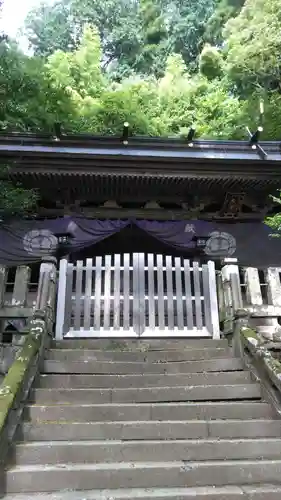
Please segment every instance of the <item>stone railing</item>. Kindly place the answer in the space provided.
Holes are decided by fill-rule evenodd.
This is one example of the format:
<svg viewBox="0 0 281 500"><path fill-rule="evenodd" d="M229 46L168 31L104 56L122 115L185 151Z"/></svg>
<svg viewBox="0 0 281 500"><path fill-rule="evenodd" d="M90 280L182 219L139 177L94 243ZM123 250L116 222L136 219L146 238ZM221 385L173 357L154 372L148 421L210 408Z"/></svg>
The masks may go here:
<svg viewBox="0 0 281 500"><path fill-rule="evenodd" d="M0 376L0 380L7 372L15 357L17 351L24 340L29 328L29 324L33 314L35 306L30 298L30 283L31 269L27 266L20 266L16 268L15 276L12 283L7 283L9 271L9 269L0 265Z"/></svg>
<svg viewBox="0 0 281 500"><path fill-rule="evenodd" d="M0 387L0 496L4 489L4 465L7 455L9 445L13 438L21 420L24 403L28 395L31 386L40 368L44 350L50 344L53 334L53 326L55 314L56 282L56 261L53 257L41 263L36 304L34 310L28 310L20 299L23 295L24 284L23 280L18 279L18 289L16 285L14 290L15 303L8 307L2 305L0 309L0 320L13 317L28 319L27 333L21 339L21 345L18 349L15 357ZM23 274L23 269L19 268L18 275ZM27 276L27 270L24 275Z"/></svg>
<svg viewBox="0 0 281 500"><path fill-rule="evenodd" d="M241 269L235 264L225 265L217 275L218 298L220 314L220 321L223 326L223 332L226 334L233 332L233 323L238 313L244 312L247 316L249 321L249 326L253 328L269 340L281 341L281 328L278 322L278 318L281 317L281 295L280 268L269 268L261 271L256 268L250 267Z"/></svg>
<svg viewBox="0 0 281 500"><path fill-rule="evenodd" d="M223 267L217 275L217 285L221 327L225 335L230 337L235 354L242 357L246 365L250 367L256 378L261 381L267 395L281 416L281 327L278 321L281 316L281 293L280 268L269 268L261 271L256 268L246 268L241 270L235 263Z"/></svg>

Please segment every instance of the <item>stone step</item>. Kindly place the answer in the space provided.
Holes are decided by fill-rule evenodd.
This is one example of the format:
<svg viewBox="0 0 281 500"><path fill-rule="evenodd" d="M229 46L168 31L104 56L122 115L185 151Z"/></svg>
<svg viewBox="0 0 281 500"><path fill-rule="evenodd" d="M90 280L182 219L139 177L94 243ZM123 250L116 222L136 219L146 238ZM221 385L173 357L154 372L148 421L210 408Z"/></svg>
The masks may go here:
<svg viewBox="0 0 281 500"><path fill-rule="evenodd" d="M55 466L51 465L35 465L11 467L6 474L6 483L7 493L47 492L53 492L63 490L78 490L134 488L163 488L186 487L215 486L263 484L276 484L281 485L281 460L263 460L255 461L251 460L225 461L187 462L183 461L177 462L140 462L101 464L78 464L74 465L60 464Z"/></svg>
<svg viewBox="0 0 281 500"><path fill-rule="evenodd" d="M280 459L281 438L269 438L263 439L257 438L253 439L226 440L210 439L166 441L162 440L140 441L130 441L124 442L120 441L68 441L60 442L56 441L23 443L15 445L11 457L12 463L18 465L38 465L79 464L134 462L175 461L179 460L184 461L234 460Z"/></svg>
<svg viewBox="0 0 281 500"><path fill-rule="evenodd" d="M85 349L71 349L51 349L45 351L45 358L49 360L83 362L103 361L130 362L162 362L160 361L171 362L188 361L205 360L231 357L231 353L229 348L190 349L177 350L140 352L122 351L109 351Z"/></svg>
<svg viewBox="0 0 281 500"><path fill-rule="evenodd" d="M212 486L208 487L180 488L159 488L155 489L147 488L120 489L116 490L68 491L56 493L26 494L7 495L2 500L195 500L280 500L281 496L281 485L251 485L242 487L234 486L216 487Z"/></svg>
<svg viewBox="0 0 281 500"><path fill-rule="evenodd" d="M26 405L24 413L26 420L60 422L58 421L73 422L130 421L169 420L187 420L232 419L270 418L275 416L274 410L268 403L262 402L224 402L208 403L197 402L195 403L162 403L149 404L145 403L141 404L95 404L84 405L80 404L74 405L70 404L66 405Z"/></svg>
<svg viewBox="0 0 281 500"><path fill-rule="evenodd" d="M177 386L197 385L246 384L251 383L252 379L250 372L246 371L234 371L232 372L222 372L174 374L169 375L165 374L139 375L95 375L94 377L90 374L78 375L80 374L42 374L37 382L37 386L41 388L67 388L71 389L92 388L127 388L131 387L135 388L152 386L156 387L167 386Z"/></svg>
<svg viewBox="0 0 281 500"><path fill-rule="evenodd" d="M220 438L254 438L258 436L260 438L281 437L281 420L265 420L261 418L253 420L216 420L210 421L202 420L180 421L161 421L111 422L24 422L18 431L17 440L34 441L99 440L152 440L154 439L161 440Z"/></svg>
<svg viewBox="0 0 281 500"><path fill-rule="evenodd" d="M184 401L207 401L240 400L259 399L261 396L261 389L259 384L252 383L250 384L218 385L214 386L204 385L198 386L152 387L146 388L106 389L43 389L39 388L31 391L31 400L37 404L71 403L74 404L129 403L165 402Z"/></svg>
<svg viewBox="0 0 281 500"><path fill-rule="evenodd" d="M152 374L193 373L208 372L231 371L243 370L243 364L241 359L235 358L230 358L226 359L214 359L210 360L167 363L150 363L146 362L142 363L134 362L103 362L99 361L95 362L77 362L65 361L45 360L43 373L63 373L74 374L78 373L103 374L107 375L112 374Z"/></svg>
<svg viewBox="0 0 281 500"><path fill-rule="evenodd" d="M62 349L91 349L125 351L146 351L171 350L175 349L180 350L186 349L219 348L227 347L228 343L227 339L175 339L160 338L156 339L145 339L139 340L117 339L65 339L61 341L53 341L52 346L53 348Z"/></svg>

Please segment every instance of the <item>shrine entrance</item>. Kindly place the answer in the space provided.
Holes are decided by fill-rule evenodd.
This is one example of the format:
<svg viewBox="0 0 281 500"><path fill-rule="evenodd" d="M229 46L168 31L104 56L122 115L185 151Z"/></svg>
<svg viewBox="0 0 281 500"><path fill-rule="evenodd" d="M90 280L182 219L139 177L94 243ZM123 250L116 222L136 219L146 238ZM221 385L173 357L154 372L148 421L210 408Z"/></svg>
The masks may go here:
<svg viewBox="0 0 281 500"><path fill-rule="evenodd" d="M90 337L90 338L113 337L149 338L154 337L211 337L216 338L220 337L216 283L215 266L213 260L203 264L181 257L148 253L125 253L123 254L105 255L72 262L64 259L60 262L56 330L56 339Z"/></svg>

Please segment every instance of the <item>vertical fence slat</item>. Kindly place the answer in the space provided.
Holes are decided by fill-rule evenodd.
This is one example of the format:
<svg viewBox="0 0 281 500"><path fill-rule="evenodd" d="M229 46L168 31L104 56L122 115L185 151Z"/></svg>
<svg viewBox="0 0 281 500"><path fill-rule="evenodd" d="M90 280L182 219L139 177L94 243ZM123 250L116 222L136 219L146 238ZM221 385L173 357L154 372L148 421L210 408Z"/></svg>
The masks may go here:
<svg viewBox="0 0 281 500"><path fill-rule="evenodd" d="M173 274L172 265L172 257L170 256L166 256L166 267L167 289L167 298L168 320L168 329L170 330L174 329L174 306L173 287L173 281L172 272Z"/></svg>
<svg viewBox="0 0 281 500"><path fill-rule="evenodd" d="M84 303L84 327L85 331L90 329L91 315L92 293L92 274L93 262L91 258L87 258L86 261L86 274Z"/></svg>
<svg viewBox="0 0 281 500"><path fill-rule="evenodd" d="M101 291L102 269L102 257L98 256L100 257L96 257L95 262L95 281L94 302L94 330L95 330L99 331L101 326Z"/></svg>
<svg viewBox="0 0 281 500"><path fill-rule="evenodd" d="M190 261L186 259L184 261L184 265L185 287L186 304L187 318L187 325L188 329L192 330L194 326L193 316L192 297L191 280Z"/></svg>
<svg viewBox="0 0 281 500"><path fill-rule="evenodd" d="M238 266L232 266L232 268L230 272L230 282L232 293L232 298L234 311L243 308L243 303L240 278Z"/></svg>
<svg viewBox="0 0 281 500"><path fill-rule="evenodd" d="M210 310L211 314L212 330L213 338L216 339L220 338L220 331L219 320L218 305L216 287L216 280L215 263L212 261L208 261L209 279L209 290Z"/></svg>
<svg viewBox="0 0 281 500"><path fill-rule="evenodd" d="M279 270L278 268L268 268L266 272L265 273L265 277L268 287L267 286L268 303L273 305L276 306L281 306L281 288Z"/></svg>
<svg viewBox="0 0 281 500"><path fill-rule="evenodd" d="M138 269L139 263L139 254L134 252L133 257L133 324L134 330L138 335L140 334L139 307L139 267Z"/></svg>
<svg viewBox="0 0 281 500"><path fill-rule="evenodd" d="M201 293L200 280L200 273L199 266L198 262L194 261L193 264L193 275L194 287L195 309L196 325L197 329L201 330L203 326L202 315Z"/></svg>
<svg viewBox="0 0 281 500"><path fill-rule="evenodd" d="M145 257L144 253L140 253L139 256L139 334L141 335L145 330L146 323L145 306Z"/></svg>
<svg viewBox="0 0 281 500"><path fill-rule="evenodd" d="M76 272L75 301L74 322L74 329L76 330L80 330L81 326L81 322L82 290L83 266L83 261L77 261L76 264Z"/></svg>
<svg viewBox="0 0 281 500"><path fill-rule="evenodd" d="M202 269L203 292L204 299L203 303L205 319L205 325L208 331L208 332L212 333L212 324L211 309L210 294L209 273L209 268L207 264L202 264Z"/></svg>
<svg viewBox="0 0 281 500"><path fill-rule="evenodd" d="M229 333L233 331L234 307L233 296L231 286L231 275L239 268L235 265L224 265L221 271L224 300L224 314L222 318L224 322L224 333Z"/></svg>
<svg viewBox="0 0 281 500"><path fill-rule="evenodd" d="M67 264L66 279L65 304L65 317L64 322L63 333L66 334L68 333L71 327L71 322L73 307L73 302L72 298L73 292L73 274L74 266L71 262Z"/></svg>
<svg viewBox="0 0 281 500"><path fill-rule="evenodd" d="M113 277L114 281L114 305L113 303L114 311L114 315L113 326L115 330L119 330L120 328L120 310L121 306L120 295L120 263L121 265L120 255L116 254L114 257L114 273Z"/></svg>
<svg viewBox="0 0 281 500"><path fill-rule="evenodd" d="M130 328L130 293L131 289L130 284L130 255L128 254L124 254L124 258L123 283L123 325L124 330L129 330Z"/></svg>
<svg viewBox="0 0 281 500"><path fill-rule="evenodd" d="M183 330L184 328L183 311L183 294L182 290L181 269L181 260L178 256L176 259L175 257L175 267L176 289L176 298L177 320L177 326L179 330Z"/></svg>
<svg viewBox="0 0 281 500"><path fill-rule="evenodd" d="M0 266L0 307L3 307L5 298L6 285L7 281L7 275L8 275L6 266Z"/></svg>
<svg viewBox="0 0 281 500"><path fill-rule="evenodd" d="M57 297L57 305L56 324L56 328L55 335L57 340L62 340L63 338L64 327L65 311L65 303L66 285L67 267L68 263L66 259L62 259L60 262L59 273L59 277Z"/></svg>
<svg viewBox="0 0 281 500"><path fill-rule="evenodd" d="M111 255L106 255L105 258L105 266L104 287L104 299L103 303L104 307L104 319L103 323L105 331L110 329L110 320L111 298Z"/></svg>
<svg viewBox="0 0 281 500"><path fill-rule="evenodd" d="M163 270L163 256L161 255L157 255L157 283L158 305L158 323L160 331L165 329L164 305L164 291Z"/></svg>
<svg viewBox="0 0 281 500"><path fill-rule="evenodd" d="M154 275L154 255L152 254L148 254L147 258L148 268L148 307L149 321L148 319L149 327L152 330L156 329L155 328L155 296Z"/></svg>
<svg viewBox="0 0 281 500"><path fill-rule="evenodd" d="M27 302L27 297L29 286L31 271L30 267L26 266L17 267L12 298L12 305L17 306L25 306Z"/></svg>
<svg viewBox="0 0 281 500"><path fill-rule="evenodd" d="M245 269L246 296L250 305L262 305L263 303L259 277L258 270L257 268L249 267Z"/></svg>
<svg viewBox="0 0 281 500"><path fill-rule="evenodd" d="M226 308L225 301L224 292L223 288L223 284L222 273L220 272L219 271L216 275L217 294L218 298L219 316L220 320L224 320L225 316L225 306Z"/></svg>

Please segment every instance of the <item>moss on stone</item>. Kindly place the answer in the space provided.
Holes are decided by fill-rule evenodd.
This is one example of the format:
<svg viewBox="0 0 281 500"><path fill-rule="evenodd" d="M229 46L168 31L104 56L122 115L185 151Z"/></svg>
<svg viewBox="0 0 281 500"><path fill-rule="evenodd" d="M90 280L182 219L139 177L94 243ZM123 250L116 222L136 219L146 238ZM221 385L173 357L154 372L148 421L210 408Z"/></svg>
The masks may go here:
<svg viewBox="0 0 281 500"><path fill-rule="evenodd" d="M281 374L281 363L275 358L270 354L270 356L266 357L264 357L264 361L268 366L277 376Z"/></svg>
<svg viewBox="0 0 281 500"><path fill-rule="evenodd" d="M40 347L42 336L45 332L44 323L40 321L40 324L35 321L31 324L30 332L27 336L23 345L17 354L16 358L11 366L0 387L0 433L4 426L9 412L20 389L25 376L29 368L31 362L37 353Z"/></svg>
<svg viewBox="0 0 281 500"><path fill-rule="evenodd" d="M123 351L127 350L127 343L123 342L120 342L112 340L106 345L105 346L105 350L110 350Z"/></svg>
<svg viewBox="0 0 281 500"><path fill-rule="evenodd" d="M247 339L253 338L259 342L260 342L260 339L256 331L250 328L249 328L246 327L241 329L241 334Z"/></svg>

